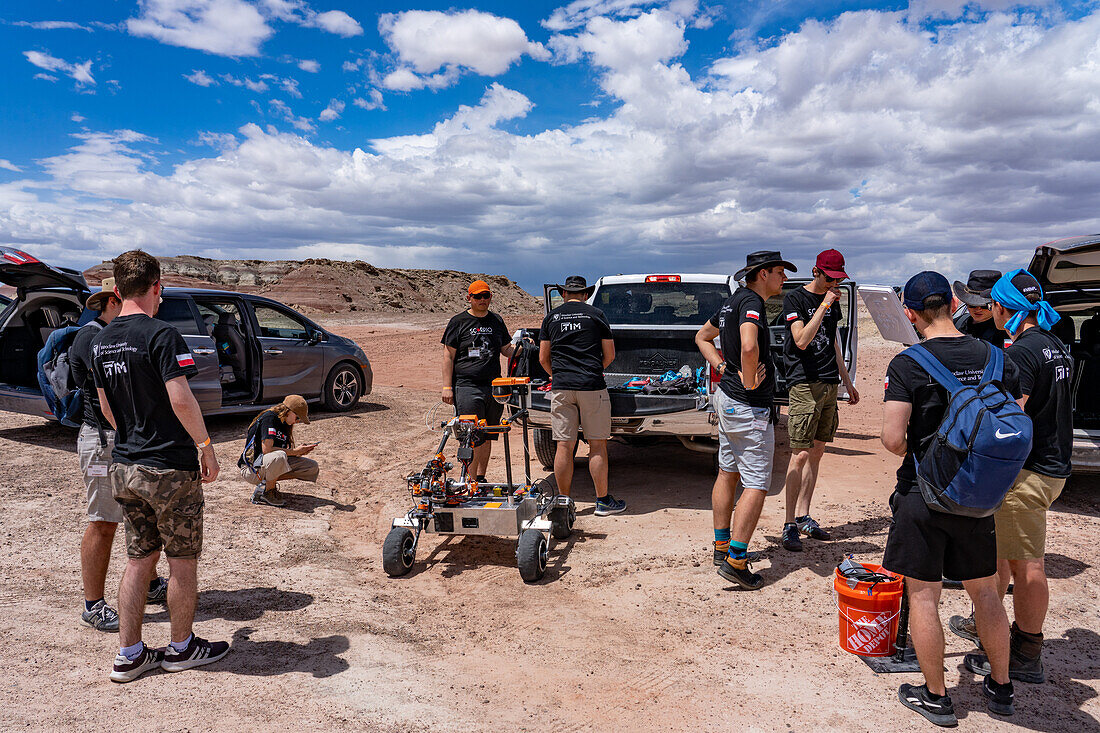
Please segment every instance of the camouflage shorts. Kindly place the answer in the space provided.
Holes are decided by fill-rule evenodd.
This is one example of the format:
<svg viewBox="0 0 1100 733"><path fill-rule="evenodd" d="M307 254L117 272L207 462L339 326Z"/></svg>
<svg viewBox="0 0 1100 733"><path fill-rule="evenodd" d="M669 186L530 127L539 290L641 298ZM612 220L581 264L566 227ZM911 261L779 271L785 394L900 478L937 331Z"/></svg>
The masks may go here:
<svg viewBox="0 0 1100 733"><path fill-rule="evenodd" d="M114 463L109 470L113 494L123 511L127 542L127 555L139 560L163 548L167 557L184 559L197 558L201 552L202 542L204 496L199 472L156 468L142 465Z"/></svg>

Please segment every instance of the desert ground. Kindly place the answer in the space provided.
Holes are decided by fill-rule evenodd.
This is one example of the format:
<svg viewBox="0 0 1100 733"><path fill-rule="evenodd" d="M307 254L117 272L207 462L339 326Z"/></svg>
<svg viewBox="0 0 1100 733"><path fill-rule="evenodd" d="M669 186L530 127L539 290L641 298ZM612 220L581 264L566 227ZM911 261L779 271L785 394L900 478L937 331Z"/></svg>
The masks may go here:
<svg viewBox="0 0 1100 733"><path fill-rule="evenodd" d="M593 517L592 490L580 456L574 492L580 511L574 536L553 544L545 580L525 586L515 568L514 539L424 537L411 575L391 580L381 570L380 547L393 519L410 508L403 477L423 465L438 438L425 427L425 413L438 401L439 341L445 316L354 313L331 317L323 324L360 342L375 367L375 389L348 415L317 414L296 438L320 441L321 478L316 485L287 482L287 508L255 506L234 468L249 417L208 419L223 475L208 487L196 631L208 639L232 639L233 651L222 661L189 673L151 673L129 685L107 681L118 639L80 624L79 540L84 526L84 500L72 432L31 417L6 414L0 432L0 604L4 642L0 729L102 730L642 731L917 731L933 727L897 703L896 688L920 675L878 675L840 647L830 575L845 553L867 562L880 560L889 522L887 502L897 461L878 444L883 372L895 346L877 340L869 323L861 323L858 406L842 406L841 432L823 462L813 513L835 536L830 543L808 541L802 554L781 549L782 496L770 497L752 545L768 585L756 592L739 592L717 576L711 562L711 459L670 442L643 448L611 444L611 490L630 504L625 515ZM1017 716L1002 720L988 714L977 681L960 664L970 645L947 634L947 681L965 731L1100 731L1100 568L1100 480L1076 477L1051 512L1047 559L1052 591L1045 657L1049 681L1041 687L1017 683ZM158 647L168 642L167 614L161 606L147 608L145 641ZM125 557L120 535L108 579L107 601L114 603ZM963 591L944 591L942 616L969 611ZM778 450L774 494L779 492L788 454ZM497 456L489 473L504 471Z"/></svg>

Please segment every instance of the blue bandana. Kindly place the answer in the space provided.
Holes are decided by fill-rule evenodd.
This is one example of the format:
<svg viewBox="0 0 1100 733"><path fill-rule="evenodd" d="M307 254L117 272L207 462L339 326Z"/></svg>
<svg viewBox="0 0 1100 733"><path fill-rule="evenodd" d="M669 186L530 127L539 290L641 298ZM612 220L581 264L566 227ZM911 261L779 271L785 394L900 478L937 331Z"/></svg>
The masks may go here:
<svg viewBox="0 0 1100 733"><path fill-rule="evenodd" d="M1006 323L1005 328L1009 334L1015 336L1021 326L1024 319L1031 313L1036 313L1039 326L1047 331L1060 320L1060 316L1049 303L1043 300L1042 288L1025 269L1016 269L1006 274L997 281L991 291L991 299L1009 310L1016 311L1012 318ZM1012 280L1020 275L1025 275L1034 282L1034 287L1038 289L1040 300L1032 303Z"/></svg>

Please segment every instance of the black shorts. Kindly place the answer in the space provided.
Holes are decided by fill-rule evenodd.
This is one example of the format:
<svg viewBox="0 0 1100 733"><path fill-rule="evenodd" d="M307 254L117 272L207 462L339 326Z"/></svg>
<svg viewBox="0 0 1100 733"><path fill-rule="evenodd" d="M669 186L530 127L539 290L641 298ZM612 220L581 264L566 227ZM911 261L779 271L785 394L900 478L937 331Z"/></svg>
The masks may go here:
<svg viewBox="0 0 1100 733"><path fill-rule="evenodd" d="M938 512L929 508L918 489L914 488L906 494L893 493L890 502L893 513L882 564L888 571L926 582L938 582L946 577L960 582L994 575L997 570L996 536L993 516L978 518L965 517Z"/></svg>
<svg viewBox="0 0 1100 733"><path fill-rule="evenodd" d="M478 418L483 419L490 425L498 425L503 412L503 405L493 398L491 386L484 387L456 385L454 389L454 397L457 415L477 415ZM486 435L489 440L497 440L497 433ZM476 445L480 445L485 440L477 441Z"/></svg>

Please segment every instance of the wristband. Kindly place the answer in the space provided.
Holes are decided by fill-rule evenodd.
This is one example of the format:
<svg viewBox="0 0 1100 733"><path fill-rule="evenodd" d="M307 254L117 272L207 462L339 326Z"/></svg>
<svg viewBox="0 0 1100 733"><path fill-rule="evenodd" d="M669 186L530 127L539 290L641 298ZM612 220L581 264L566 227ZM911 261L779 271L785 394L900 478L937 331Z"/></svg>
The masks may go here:
<svg viewBox="0 0 1100 733"><path fill-rule="evenodd" d="M445 387L444 386L443 391L453 391L453 388L447 387Z"/></svg>
<svg viewBox="0 0 1100 733"><path fill-rule="evenodd" d="M208 437L204 442L195 444L197 448L200 449L207 447L211 445L211 439Z"/></svg>

